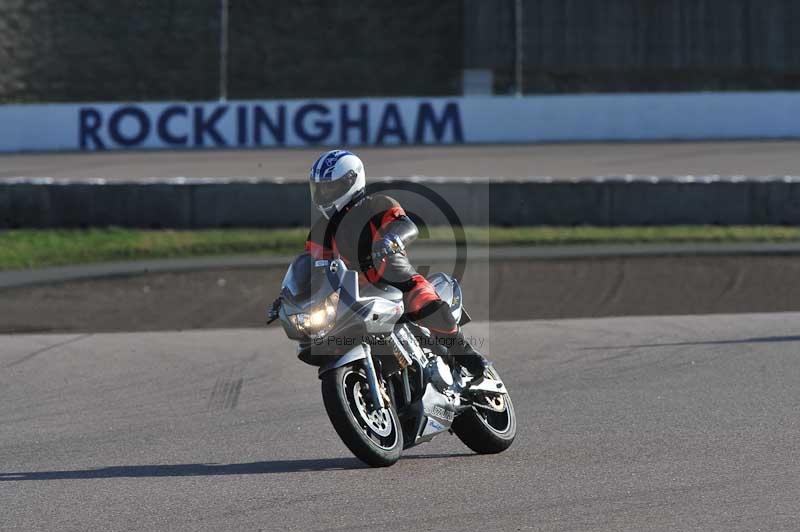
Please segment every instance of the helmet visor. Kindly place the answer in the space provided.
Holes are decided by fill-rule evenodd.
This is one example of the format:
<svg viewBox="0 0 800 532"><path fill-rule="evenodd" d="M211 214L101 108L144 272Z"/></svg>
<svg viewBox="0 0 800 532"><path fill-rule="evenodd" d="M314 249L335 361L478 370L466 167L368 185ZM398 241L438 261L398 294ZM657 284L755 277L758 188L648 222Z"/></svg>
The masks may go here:
<svg viewBox="0 0 800 532"><path fill-rule="evenodd" d="M320 207L331 205L347 193L357 181L357 175L354 171L350 170L342 177L336 180L316 182L311 180L310 187L312 199L314 204Z"/></svg>

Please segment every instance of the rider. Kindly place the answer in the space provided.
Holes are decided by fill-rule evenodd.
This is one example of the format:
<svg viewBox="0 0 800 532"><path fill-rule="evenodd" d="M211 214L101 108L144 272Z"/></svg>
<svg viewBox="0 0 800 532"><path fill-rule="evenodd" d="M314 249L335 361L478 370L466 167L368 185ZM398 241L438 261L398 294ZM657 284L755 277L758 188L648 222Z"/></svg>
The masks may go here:
<svg viewBox="0 0 800 532"><path fill-rule="evenodd" d="M417 227L396 200L383 194L366 195L364 166L361 160L349 151L335 150L322 154L313 165L310 172L310 185L312 201L322 214L311 229L304 249L316 258L325 259L336 253L351 267L357 266L364 279L371 283L383 282L403 291L406 315L409 319L429 329L434 335L437 342L446 346L455 360L475 377L481 376L488 365L487 360L466 341L447 304L437 294L433 287L409 262L405 249L418 235Z"/></svg>

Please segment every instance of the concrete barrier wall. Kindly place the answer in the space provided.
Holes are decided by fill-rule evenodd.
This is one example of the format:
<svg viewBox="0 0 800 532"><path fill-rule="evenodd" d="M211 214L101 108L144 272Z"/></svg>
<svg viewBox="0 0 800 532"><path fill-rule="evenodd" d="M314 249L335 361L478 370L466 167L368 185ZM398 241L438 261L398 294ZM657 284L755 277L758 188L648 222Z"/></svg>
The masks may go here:
<svg viewBox="0 0 800 532"><path fill-rule="evenodd" d="M386 193L397 197L406 209L429 225L448 224L443 205L449 205L464 225L614 225L732 224L773 225L800 224L800 179L699 180L671 178L655 180L626 180L621 178L572 182L508 181L497 182L419 181L416 186L421 190L402 190L401 181L386 184ZM124 227L159 228L277 227L307 226L315 213L310 209L307 186L302 183L280 183L267 180L241 182L179 181L166 180L152 183L89 184L85 183L19 182L0 184L0 228L50 228L119 226ZM426 191L431 191L442 198L434 199Z"/></svg>

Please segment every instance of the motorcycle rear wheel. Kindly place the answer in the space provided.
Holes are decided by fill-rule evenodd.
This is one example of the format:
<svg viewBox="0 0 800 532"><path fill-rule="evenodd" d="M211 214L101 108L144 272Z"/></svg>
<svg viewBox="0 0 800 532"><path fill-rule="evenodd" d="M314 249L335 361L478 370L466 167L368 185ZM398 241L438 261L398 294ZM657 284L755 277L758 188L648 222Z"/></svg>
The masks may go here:
<svg viewBox="0 0 800 532"><path fill-rule="evenodd" d="M403 436L398 417L394 407L388 404L382 411L376 411L369 403L368 382L363 368L353 365L339 367L323 375L321 386L323 402L332 425L343 442L358 459L373 467L384 467L392 465L399 459L403 446Z"/></svg>
<svg viewBox="0 0 800 532"><path fill-rule="evenodd" d="M494 454L499 453L509 448L515 439L517 425L514 407L509 395L488 394L482 397L486 404L494 406L495 408L504 407L502 411L495 411L484 408L473 407L456 418L452 425L452 430L461 441L476 453L483 454Z"/></svg>

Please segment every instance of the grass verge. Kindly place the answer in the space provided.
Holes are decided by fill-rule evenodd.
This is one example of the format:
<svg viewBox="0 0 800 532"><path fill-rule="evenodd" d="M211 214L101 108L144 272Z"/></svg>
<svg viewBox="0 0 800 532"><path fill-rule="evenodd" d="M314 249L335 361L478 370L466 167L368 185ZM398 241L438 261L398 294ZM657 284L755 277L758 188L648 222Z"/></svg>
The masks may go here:
<svg viewBox="0 0 800 532"><path fill-rule="evenodd" d="M307 229L244 229L180 231L172 230L141 230L110 228L82 230L12 230L0 232L0 270L18 269L109 261L239 254L292 254L301 250L307 233ZM779 242L800 241L800 228L772 226L666 226L658 227L466 227L468 242L473 245L517 245L522 246L619 243L660 243ZM420 241L421 245L453 241L452 230L448 228L432 228Z"/></svg>

